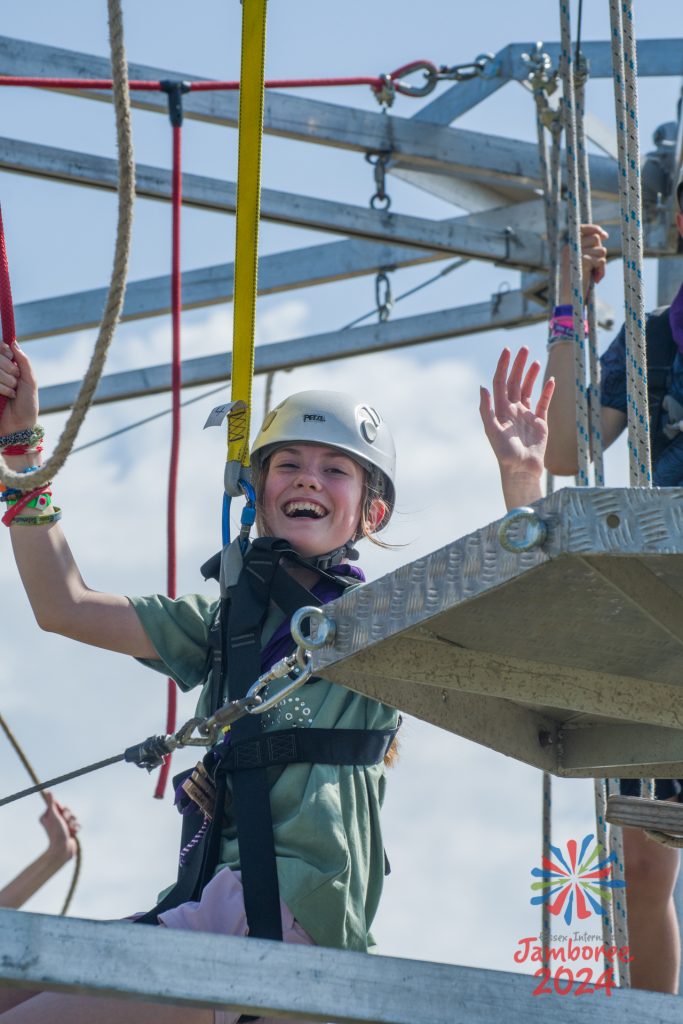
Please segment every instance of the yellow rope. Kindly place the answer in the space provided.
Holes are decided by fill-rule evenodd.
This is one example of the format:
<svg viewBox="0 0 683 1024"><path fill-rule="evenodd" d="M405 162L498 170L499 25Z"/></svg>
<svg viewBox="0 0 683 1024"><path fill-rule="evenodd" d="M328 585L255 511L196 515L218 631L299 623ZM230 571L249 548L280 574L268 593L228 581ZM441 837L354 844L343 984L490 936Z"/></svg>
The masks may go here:
<svg viewBox="0 0 683 1024"><path fill-rule="evenodd" d="M249 467L249 437L253 374L258 261L258 239L260 212L260 188L264 95L266 14L267 0L243 0L238 172L235 263L232 371L232 401L244 403L244 408L239 408L230 415L228 435L228 461Z"/></svg>
<svg viewBox="0 0 683 1024"><path fill-rule="evenodd" d="M35 786L40 785L40 781L27 757L3 716L0 713L0 726ZM75 836L76 848L76 854L72 878L60 915L66 915L72 900L80 874L82 859L82 850L79 840ZM41 793L44 802L49 806L45 793Z"/></svg>

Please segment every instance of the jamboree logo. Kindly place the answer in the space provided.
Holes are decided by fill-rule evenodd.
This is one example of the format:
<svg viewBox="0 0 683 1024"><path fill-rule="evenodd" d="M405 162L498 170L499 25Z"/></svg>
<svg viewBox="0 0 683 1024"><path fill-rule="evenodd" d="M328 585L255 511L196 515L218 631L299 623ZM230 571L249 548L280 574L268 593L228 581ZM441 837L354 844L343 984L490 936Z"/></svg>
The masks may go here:
<svg viewBox="0 0 683 1024"><path fill-rule="evenodd" d="M540 867L531 868L532 879L530 903L535 906L546 905L551 915L562 918L566 926L597 916L601 921L608 916L613 890L625 889L625 881L611 877L612 865L617 861L615 852L604 857L605 852L592 833L580 840L570 839L563 849L551 845L551 858L543 858ZM586 995L604 990L608 997L615 983L614 968L618 962L627 963L633 961L628 946L607 946L598 935L575 931L570 935L554 935L548 940L555 945L543 946L536 936L521 938L513 958L516 963L536 963L541 965L533 975L540 979L532 994Z"/></svg>
<svg viewBox="0 0 683 1024"><path fill-rule="evenodd" d="M604 848L596 842L590 847L595 837L588 833L579 844L573 838L566 843L566 855L556 846L549 847L556 860L542 859L542 866L533 868L531 875L542 880L531 883L531 890L541 894L532 896L530 901L533 906L547 903L551 914L558 916L564 911L563 917L566 924L571 925L574 916L582 921L594 914L605 915L611 898L611 890L625 887L625 881L611 878L611 864L617 861L614 851L607 858L599 859Z"/></svg>

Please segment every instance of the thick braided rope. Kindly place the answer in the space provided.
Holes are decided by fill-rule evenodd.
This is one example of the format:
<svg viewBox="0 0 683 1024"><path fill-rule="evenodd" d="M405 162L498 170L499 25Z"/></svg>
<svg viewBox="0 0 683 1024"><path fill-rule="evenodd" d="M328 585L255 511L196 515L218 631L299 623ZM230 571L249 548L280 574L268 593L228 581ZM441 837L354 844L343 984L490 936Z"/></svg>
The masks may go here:
<svg viewBox="0 0 683 1024"><path fill-rule="evenodd" d="M612 889L611 905L614 921L615 944L620 948L629 945L628 913L624 886ZM609 833L610 852L615 853L616 859L612 867L612 879L618 881L625 882L625 870L623 836L623 828L610 826ZM621 957L617 957L620 987L630 987L630 964L621 962ZM620 793L620 786L619 779L613 778L607 781L607 790L609 795Z"/></svg>
<svg viewBox="0 0 683 1024"><path fill-rule="evenodd" d="M588 284L586 302L588 327L589 379L589 404L591 439L591 450L594 469L595 484L600 487L605 485L602 432L601 428L600 379L600 364L598 350L597 315L596 311L594 282L592 278ZM583 66L576 69L575 78L576 118L576 131L579 173L579 201L581 222L589 224L593 223L590 177L584 118L585 112L585 85L588 71Z"/></svg>
<svg viewBox="0 0 683 1024"><path fill-rule="evenodd" d="M583 319L583 288L581 255L580 214L578 194L579 180L577 153L573 63L571 51L571 34L569 0L560 0L561 41L559 66L563 87L562 107L564 118L567 177L567 199L573 319L578 467L577 483L581 486L589 485L589 433L588 406L586 390L586 348Z"/></svg>
<svg viewBox="0 0 683 1024"><path fill-rule="evenodd" d="M40 781L26 755L2 714L0 714L0 727L14 750L34 785L40 785ZM72 879L60 913L61 917L66 915L72 901L80 875L82 863L82 849L79 839L75 836L76 850ZM48 805L45 794L41 793L44 802Z"/></svg>
<svg viewBox="0 0 683 1024"><path fill-rule="evenodd" d="M127 66L123 36L123 27L120 0L107 0L108 8L114 102L118 156L118 217L112 276L104 312L93 354L80 391L60 438L49 460L38 470L30 474L17 473L9 469L6 462L0 457L0 482L24 491L44 485L55 477L68 458L86 414L92 402L118 322L123 304L130 246L135 190L135 168L133 152Z"/></svg>
<svg viewBox="0 0 683 1024"><path fill-rule="evenodd" d="M645 326L645 310L642 274L643 252L642 215L637 93L637 63L632 4L631 0L610 0L610 19L612 39L612 59L617 130L625 302L627 400L630 482L632 486L651 486L651 467Z"/></svg>

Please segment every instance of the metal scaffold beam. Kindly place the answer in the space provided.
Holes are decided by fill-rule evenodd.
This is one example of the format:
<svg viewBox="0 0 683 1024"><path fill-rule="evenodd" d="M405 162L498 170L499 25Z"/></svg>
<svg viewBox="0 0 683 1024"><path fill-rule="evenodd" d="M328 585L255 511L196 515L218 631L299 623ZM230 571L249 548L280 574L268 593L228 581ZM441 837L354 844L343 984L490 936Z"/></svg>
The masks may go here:
<svg viewBox="0 0 683 1024"><path fill-rule="evenodd" d="M315 947L297 946L251 938L236 938L170 929L140 927L127 923L90 921L0 910L0 983L27 988L48 989L207 1009L221 1008L262 1016L283 1016L314 1022L336 1021L340 1024L463 1024L486 1024L504 1019L512 1024L570 1024L584 1019L574 999L540 1000L533 995L537 977ZM660 993L617 989L600 1003L600 1024L639 1024L648 1019L662 1024L679 1024L679 1003Z"/></svg>
<svg viewBox="0 0 683 1024"><path fill-rule="evenodd" d="M461 173L495 185L514 185L532 189L541 186L542 178L537 147L532 143L437 125L406 118L316 101L270 91L265 98L264 131L282 137L365 153L383 151L424 168L432 167L453 173ZM109 77L109 64L105 59L82 53L0 37L0 72L7 75L42 75L97 78ZM186 117L231 127L237 127L238 95L230 92L203 92L185 95L183 105ZM594 192L602 198L617 197L617 166L615 161L606 157L590 155L590 172ZM202 81L198 76L145 65L129 64L129 74L132 79ZM167 114L167 101L163 93L132 93L132 106ZM106 102L112 101L109 93L79 91L79 95Z"/></svg>
<svg viewBox="0 0 683 1024"><path fill-rule="evenodd" d="M547 261L546 247L539 236L519 228L510 233L501 228L469 224L467 217L436 221L404 214L394 214L307 196L264 189L261 196L261 215L264 220L333 233L422 248L525 267L542 267ZM4 138L0 142L0 168L43 178L115 191L118 166L116 160ZM218 212L235 213L237 201L236 183L186 173L183 177L183 201L186 205ZM170 201L172 190L171 172L165 169L138 164L136 168L136 193L141 197Z"/></svg>
<svg viewBox="0 0 683 1024"><path fill-rule="evenodd" d="M283 342L257 346L255 350L255 373L259 374L295 368L301 366L466 335L492 329L518 326L524 323L535 323L545 318L545 310L536 304L529 302L522 291L501 292L486 302ZM170 364L106 375L102 378L95 395L94 405L155 394L170 390L172 369ZM232 361L231 353L189 359L183 362L182 381L184 387L204 385L226 381L230 378ZM41 389L40 406L43 413L63 411L72 405L80 386L79 380Z"/></svg>
<svg viewBox="0 0 683 1024"><path fill-rule="evenodd" d="M258 292L262 295L284 292L374 273L387 268L396 269L445 259L443 253L400 246L383 245L354 239L297 249L262 257L259 261ZM95 327L101 319L107 292L105 287L18 304L15 309L17 339L23 341ZM227 263L184 272L182 276L183 308L187 310L231 301L233 297L234 263ZM121 321L128 321L166 314L170 311L171 279L169 274L128 283Z"/></svg>

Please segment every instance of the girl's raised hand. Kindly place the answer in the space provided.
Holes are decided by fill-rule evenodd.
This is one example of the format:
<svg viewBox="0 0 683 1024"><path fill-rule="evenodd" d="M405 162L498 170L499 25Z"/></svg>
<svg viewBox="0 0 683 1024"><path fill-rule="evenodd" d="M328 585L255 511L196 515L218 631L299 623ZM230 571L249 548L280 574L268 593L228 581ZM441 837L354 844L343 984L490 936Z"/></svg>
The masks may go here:
<svg viewBox="0 0 683 1024"><path fill-rule="evenodd" d="M487 388L481 388L480 412L486 434L498 461L504 484L514 477L540 481L544 468L544 457L548 434L547 413L555 385L552 377L544 385L536 406L532 408L531 395L540 371L540 364L535 361L527 368L528 349L522 346L510 367L511 353L506 347L501 354L493 379L493 401ZM540 495L535 493L526 500L533 500Z"/></svg>
<svg viewBox="0 0 683 1024"><path fill-rule="evenodd" d="M25 428L34 426L38 417L38 389L29 360L16 345L13 351L5 342L0 342L0 396L7 399L4 409L0 417L0 437ZM12 357L14 350L14 361Z"/></svg>

